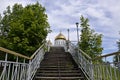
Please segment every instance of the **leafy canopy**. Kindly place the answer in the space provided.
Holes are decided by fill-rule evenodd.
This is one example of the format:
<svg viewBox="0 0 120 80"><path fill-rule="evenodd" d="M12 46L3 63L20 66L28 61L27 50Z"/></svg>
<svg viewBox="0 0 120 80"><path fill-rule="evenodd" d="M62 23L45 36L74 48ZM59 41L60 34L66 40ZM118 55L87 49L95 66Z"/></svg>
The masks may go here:
<svg viewBox="0 0 120 80"><path fill-rule="evenodd" d="M89 28L91 27L88 26L91 26L87 23L89 22L88 18L84 18L83 16L80 17L81 23L81 29L82 27L81 31L80 42L79 44L80 48L90 56L93 58L97 56L102 54L103 47L102 49L101 45L102 47L102 35L100 34L95 33L95 31Z"/></svg>
<svg viewBox="0 0 120 80"><path fill-rule="evenodd" d="M117 66L117 68L119 64L116 63L118 62L119 63L120 58L120 54L118 54L113 57L113 62L115 62L115 66ZM120 39L119 41L117 41L118 50L120 53Z"/></svg>
<svg viewBox="0 0 120 80"><path fill-rule="evenodd" d="M4 16L1 18L0 19L0 32L1 30L0 37L0 46L4 47L9 49L26 55L29 56L34 53L35 50L41 45L43 40L45 40L47 35L49 31L49 24L47 20L47 14L45 13L45 9L42 5L37 2L36 4L31 4L24 7L20 4L13 4L15 5L11 8L9 5L7 8L4 12Z"/></svg>

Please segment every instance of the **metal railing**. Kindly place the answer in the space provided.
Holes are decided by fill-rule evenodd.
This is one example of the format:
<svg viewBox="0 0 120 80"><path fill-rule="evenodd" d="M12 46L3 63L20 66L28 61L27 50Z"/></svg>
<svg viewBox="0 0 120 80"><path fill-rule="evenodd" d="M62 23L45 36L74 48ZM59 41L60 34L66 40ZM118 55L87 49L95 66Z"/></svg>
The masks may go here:
<svg viewBox="0 0 120 80"><path fill-rule="evenodd" d="M0 52L1 50L0 55L1 53L1 58L5 58L1 60L0 61L0 80L27 80L27 76L26 73L27 75L27 70L29 66L29 64L24 62L26 61L24 60L31 59L28 57L15 52L9 50L4 48L0 47ZM16 58L16 61L10 61L8 57L12 55L14 55L13 59L14 58ZM19 62L19 57L23 58L23 61Z"/></svg>
<svg viewBox="0 0 120 80"><path fill-rule="evenodd" d="M43 60L45 52L45 49L48 50L50 49L50 45L46 44L44 44L30 57L28 57L19 53L17 53L13 51L0 47L0 80L33 80L34 77L37 70L40 66L40 62ZM75 45L70 42L69 43L67 46L69 45L69 50L68 50L77 64L78 66L82 71L88 80L119 80L120 78L120 52L115 52L110 54L99 56L93 59L90 57L84 52ZM14 60L15 61L10 60L9 57L11 57L11 55ZM115 56L115 60L114 58Z"/></svg>
<svg viewBox="0 0 120 80"><path fill-rule="evenodd" d="M31 80L33 79L35 74L37 70L40 66L40 63L44 57L45 52L44 50L46 45L44 44L37 50L36 51L31 57L28 57L19 53L17 53L13 51L0 47L0 54L3 54L1 55L3 56L0 55L0 58L2 58L2 60L0 60L0 80ZM9 60L9 59L10 55L14 60L15 61Z"/></svg>
<svg viewBox="0 0 120 80"><path fill-rule="evenodd" d="M75 61L84 74L86 76L87 80L120 80L120 52L116 52L100 56L97 57L93 59L90 57L84 52L80 49L77 48L79 47L75 45L70 42L69 45L69 51Z"/></svg>
<svg viewBox="0 0 120 80"><path fill-rule="evenodd" d="M78 48L78 47L71 43L69 43L69 51L73 58L77 64L79 68L81 68L82 71L88 80L93 80L93 73L92 62L91 59L92 61L91 57L89 57L86 53L79 49Z"/></svg>
<svg viewBox="0 0 120 80"><path fill-rule="evenodd" d="M93 63L94 75L94 80L120 80L120 52L116 52L112 53L100 56L93 59L94 65Z"/></svg>

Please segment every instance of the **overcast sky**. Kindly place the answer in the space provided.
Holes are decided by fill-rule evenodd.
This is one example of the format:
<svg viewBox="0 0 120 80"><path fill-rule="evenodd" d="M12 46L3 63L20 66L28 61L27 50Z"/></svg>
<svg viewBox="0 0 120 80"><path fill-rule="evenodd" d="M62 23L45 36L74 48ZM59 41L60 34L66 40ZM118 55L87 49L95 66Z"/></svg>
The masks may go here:
<svg viewBox="0 0 120 80"><path fill-rule="evenodd" d="M49 22L51 27L52 33L49 34L47 39L50 39L53 43L54 41L54 39L61 30L62 32L66 37L67 39L67 29L70 29L70 40L75 41L77 40L76 33L76 27L75 23L78 22L80 23L80 16L82 15L87 18L89 18L89 20L90 28L94 29L97 33L102 34L103 34L103 39L102 37L103 42L102 45L104 49L102 54L109 53L119 50L117 48L116 40L117 42L119 38L120 40L119 30L120 32L120 0L0 0L0 13L2 14L5 9L8 5L12 5L11 6L16 3L19 3L23 5L24 6L28 4L32 4L37 2L35 1L39 1L46 9L46 12L48 16L48 22ZM80 31L80 28L79 29Z"/></svg>

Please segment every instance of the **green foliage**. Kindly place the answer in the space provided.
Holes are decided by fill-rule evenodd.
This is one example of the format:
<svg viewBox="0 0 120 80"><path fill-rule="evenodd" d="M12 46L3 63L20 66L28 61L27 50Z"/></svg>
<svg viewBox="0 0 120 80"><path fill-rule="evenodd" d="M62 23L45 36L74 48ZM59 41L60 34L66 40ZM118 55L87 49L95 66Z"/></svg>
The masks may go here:
<svg viewBox="0 0 120 80"><path fill-rule="evenodd" d="M88 19L83 17L83 16L80 17L81 23L81 29L82 27L81 32L81 39L79 44L80 48L90 56L93 58L97 56L102 54L102 52L103 48L101 47L102 43L102 38L101 40L102 36L103 35L95 33L95 31L89 28L89 23L88 25L89 20Z"/></svg>
<svg viewBox="0 0 120 80"><path fill-rule="evenodd" d="M115 62L119 62L120 58L120 54L118 54L114 56L113 61ZM120 51L120 39L117 43L118 49L119 53ZM116 67L116 64L115 65Z"/></svg>
<svg viewBox="0 0 120 80"><path fill-rule="evenodd" d="M45 8L37 2L38 3L34 4L28 5L24 7L20 4L15 4L11 9L10 6L8 6L6 11L4 11L4 15L0 22L0 28L1 32L0 39L0 46L4 47L9 49L23 54L28 56L32 55L37 48L41 45L43 40L45 40L47 35L49 31L48 29L50 28L49 25L48 21L47 20L47 14L45 12Z"/></svg>

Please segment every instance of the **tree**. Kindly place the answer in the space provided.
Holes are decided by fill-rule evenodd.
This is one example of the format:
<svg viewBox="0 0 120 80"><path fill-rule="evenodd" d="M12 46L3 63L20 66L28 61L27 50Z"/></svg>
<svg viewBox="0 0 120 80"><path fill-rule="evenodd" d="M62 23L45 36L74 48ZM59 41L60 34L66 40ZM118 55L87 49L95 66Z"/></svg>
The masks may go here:
<svg viewBox="0 0 120 80"><path fill-rule="evenodd" d="M2 35L1 30L1 23L2 17L0 13L0 37Z"/></svg>
<svg viewBox="0 0 120 80"><path fill-rule="evenodd" d="M120 60L120 54L118 54L114 56L113 61L114 63L115 61L115 66L119 67L120 69L120 66L117 66L120 64L118 63ZM117 40L118 52L120 52L120 39L118 42Z"/></svg>
<svg viewBox="0 0 120 80"><path fill-rule="evenodd" d="M36 4L31 4L24 7L20 4L15 4L12 8L12 9L8 6L6 11L4 11L4 15L2 19L0 24L1 26L1 33L2 33L0 41L0 46L4 47L9 49L23 54L29 56L34 53L35 50L41 45L43 40L45 40L47 35L49 31L48 32L49 27L50 29L49 24L47 20L47 14L45 13L45 9L42 5L37 2Z"/></svg>
<svg viewBox="0 0 120 80"><path fill-rule="evenodd" d="M102 35L100 34L94 33L96 32L88 27L91 26L87 23L89 22L88 18L84 18L83 16L80 17L81 23L81 29L82 27L81 31L81 35L80 39L81 39L79 44L80 48L81 49L85 52L90 56L93 58L97 56L102 54L102 52L103 48L101 47L102 43Z"/></svg>

